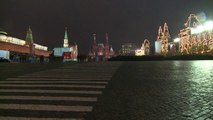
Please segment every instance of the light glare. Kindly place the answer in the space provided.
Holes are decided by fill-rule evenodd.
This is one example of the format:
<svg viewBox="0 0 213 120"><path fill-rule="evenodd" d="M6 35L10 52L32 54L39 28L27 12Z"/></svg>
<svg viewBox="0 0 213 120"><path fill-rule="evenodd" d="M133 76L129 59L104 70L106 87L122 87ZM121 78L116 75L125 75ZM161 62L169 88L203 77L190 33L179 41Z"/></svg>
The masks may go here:
<svg viewBox="0 0 213 120"><path fill-rule="evenodd" d="M204 32L204 31L208 31L213 30L213 21L208 21L206 22L202 25L199 26L195 28L191 28L191 33L194 34L198 34Z"/></svg>
<svg viewBox="0 0 213 120"><path fill-rule="evenodd" d="M213 30L213 21L207 21L204 25L205 30L209 31L207 30Z"/></svg>
<svg viewBox="0 0 213 120"><path fill-rule="evenodd" d="M178 43L176 42L180 42L180 38L176 38L175 37L174 42Z"/></svg>

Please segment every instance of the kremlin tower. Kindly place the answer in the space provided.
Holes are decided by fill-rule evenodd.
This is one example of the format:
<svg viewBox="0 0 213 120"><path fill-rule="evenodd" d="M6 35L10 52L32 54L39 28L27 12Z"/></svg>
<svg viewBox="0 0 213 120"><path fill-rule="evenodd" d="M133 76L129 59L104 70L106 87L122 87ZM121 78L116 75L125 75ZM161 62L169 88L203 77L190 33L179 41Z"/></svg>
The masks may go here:
<svg viewBox="0 0 213 120"><path fill-rule="evenodd" d="M54 48L53 51L54 49L54 56L57 57L62 57L64 62L69 61L77 61L78 52L78 48L76 43L72 45L69 45L68 35L67 30L67 26L65 29L64 40L63 47Z"/></svg>
<svg viewBox="0 0 213 120"><path fill-rule="evenodd" d="M33 41L33 37L31 28L29 26L29 29L28 29L25 41L26 41L26 45L29 46L29 51L30 49L29 53L31 54L35 54L35 46Z"/></svg>
<svg viewBox="0 0 213 120"><path fill-rule="evenodd" d="M29 26L27 33L25 41L26 41L26 44L33 44L33 37L31 28Z"/></svg>

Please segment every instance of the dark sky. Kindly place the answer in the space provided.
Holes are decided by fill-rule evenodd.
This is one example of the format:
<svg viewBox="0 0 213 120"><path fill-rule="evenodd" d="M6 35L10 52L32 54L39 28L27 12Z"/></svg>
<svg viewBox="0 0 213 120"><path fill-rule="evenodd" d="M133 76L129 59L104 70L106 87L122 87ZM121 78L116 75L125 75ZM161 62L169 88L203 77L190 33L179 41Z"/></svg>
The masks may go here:
<svg viewBox="0 0 213 120"><path fill-rule="evenodd" d="M166 22L168 23L172 37L177 36L180 29L182 28L190 13L205 13L208 17L208 19L213 19L213 0L0 0L0 28L2 28L11 35L18 38L25 39L27 27L31 26L33 32L34 40L37 43L48 46L50 48L59 47L63 45L64 27L68 26L69 43L72 44L76 42L78 44L80 53L86 53L89 51L92 41L92 33L97 33L97 42L105 42L105 33L109 32L109 40L115 50L119 49L122 43L131 42L140 45L145 38L149 39L153 44L156 38L158 27Z"/></svg>

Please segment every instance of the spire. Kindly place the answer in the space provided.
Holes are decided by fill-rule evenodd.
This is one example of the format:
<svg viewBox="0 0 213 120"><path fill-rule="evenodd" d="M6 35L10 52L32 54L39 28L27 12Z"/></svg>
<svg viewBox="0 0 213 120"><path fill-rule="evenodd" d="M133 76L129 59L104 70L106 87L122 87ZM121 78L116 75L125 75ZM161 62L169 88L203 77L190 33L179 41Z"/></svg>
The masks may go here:
<svg viewBox="0 0 213 120"><path fill-rule="evenodd" d="M97 49L96 38L96 34L94 32L93 37L93 42L91 52L93 57L95 57L97 53Z"/></svg>
<svg viewBox="0 0 213 120"><path fill-rule="evenodd" d="M30 27L30 25L27 32L26 38L25 41L26 39L26 44L34 43L33 42L33 40L32 31Z"/></svg>
<svg viewBox="0 0 213 120"><path fill-rule="evenodd" d="M64 41L63 47L65 48L69 46L68 41L67 28L66 26L65 28Z"/></svg>
<svg viewBox="0 0 213 120"><path fill-rule="evenodd" d="M170 35L167 23L165 23L164 26L164 35L168 37L170 37Z"/></svg>
<svg viewBox="0 0 213 120"><path fill-rule="evenodd" d="M164 32L165 34L168 30L168 26L167 23L164 23Z"/></svg>
<svg viewBox="0 0 213 120"><path fill-rule="evenodd" d="M157 39L160 40L161 40L162 34L162 28L163 27L159 26L158 32L158 36Z"/></svg>
<svg viewBox="0 0 213 120"><path fill-rule="evenodd" d="M96 34L94 32L93 37L93 41L94 39L93 43L96 44Z"/></svg>
<svg viewBox="0 0 213 120"><path fill-rule="evenodd" d="M159 36L162 35L162 28L163 27L159 26L158 34Z"/></svg>
<svg viewBox="0 0 213 120"><path fill-rule="evenodd" d="M107 34L106 32L106 42L108 45L109 41L108 32Z"/></svg>
<svg viewBox="0 0 213 120"><path fill-rule="evenodd" d="M64 39L68 39L67 31L67 27L65 27L65 32Z"/></svg>

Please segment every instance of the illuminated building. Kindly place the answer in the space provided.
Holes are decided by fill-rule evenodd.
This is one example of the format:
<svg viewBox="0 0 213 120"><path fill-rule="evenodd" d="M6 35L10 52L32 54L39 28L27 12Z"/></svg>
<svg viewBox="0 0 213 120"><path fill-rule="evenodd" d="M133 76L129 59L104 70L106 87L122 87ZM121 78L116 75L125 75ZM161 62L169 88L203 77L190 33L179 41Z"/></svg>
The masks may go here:
<svg viewBox="0 0 213 120"><path fill-rule="evenodd" d="M48 50L48 47L34 43L33 38L32 31L30 27L29 28L27 32L26 39L24 40L9 36L6 32L2 31L0 31L0 50L5 52L8 54L10 54L6 56L10 56L8 58L13 62L47 62L49 57L50 53Z"/></svg>
<svg viewBox="0 0 213 120"><path fill-rule="evenodd" d="M53 50L54 52L54 56L57 57L63 57L63 60L64 62L69 61L77 61L78 49L78 48L77 44L76 44L69 46L68 39L67 28L65 28L65 32L64 39L63 47L54 48Z"/></svg>
<svg viewBox="0 0 213 120"><path fill-rule="evenodd" d="M206 23L201 23L197 16L193 14L191 14L188 18L187 22L185 24L185 28L181 30L180 31L179 36L180 40L179 49L181 54L208 54L213 53L213 22L209 21L204 22Z"/></svg>
<svg viewBox="0 0 213 120"><path fill-rule="evenodd" d="M137 46L133 43L124 43L126 44L122 44L121 49L119 51L119 55L124 56L135 56L135 51L137 48Z"/></svg>
<svg viewBox="0 0 213 120"><path fill-rule="evenodd" d="M162 28L160 25L158 32L157 41L155 43L155 53L161 55L167 55L168 53L168 49L169 45L168 40L169 42L170 36L169 29L167 23L165 23L163 29Z"/></svg>
<svg viewBox="0 0 213 120"><path fill-rule="evenodd" d="M150 44L149 40L145 39L143 43L142 44L141 48L136 50L135 49L135 54L136 56L140 56L149 55L150 53Z"/></svg>
<svg viewBox="0 0 213 120"><path fill-rule="evenodd" d="M89 56L91 60L96 61L103 61L107 60L113 56L115 55L115 54L112 47L109 43L109 38L107 32L106 34L106 40L105 44L101 43L98 43L97 45L96 38L96 34L93 34L93 40L92 47L89 53Z"/></svg>

